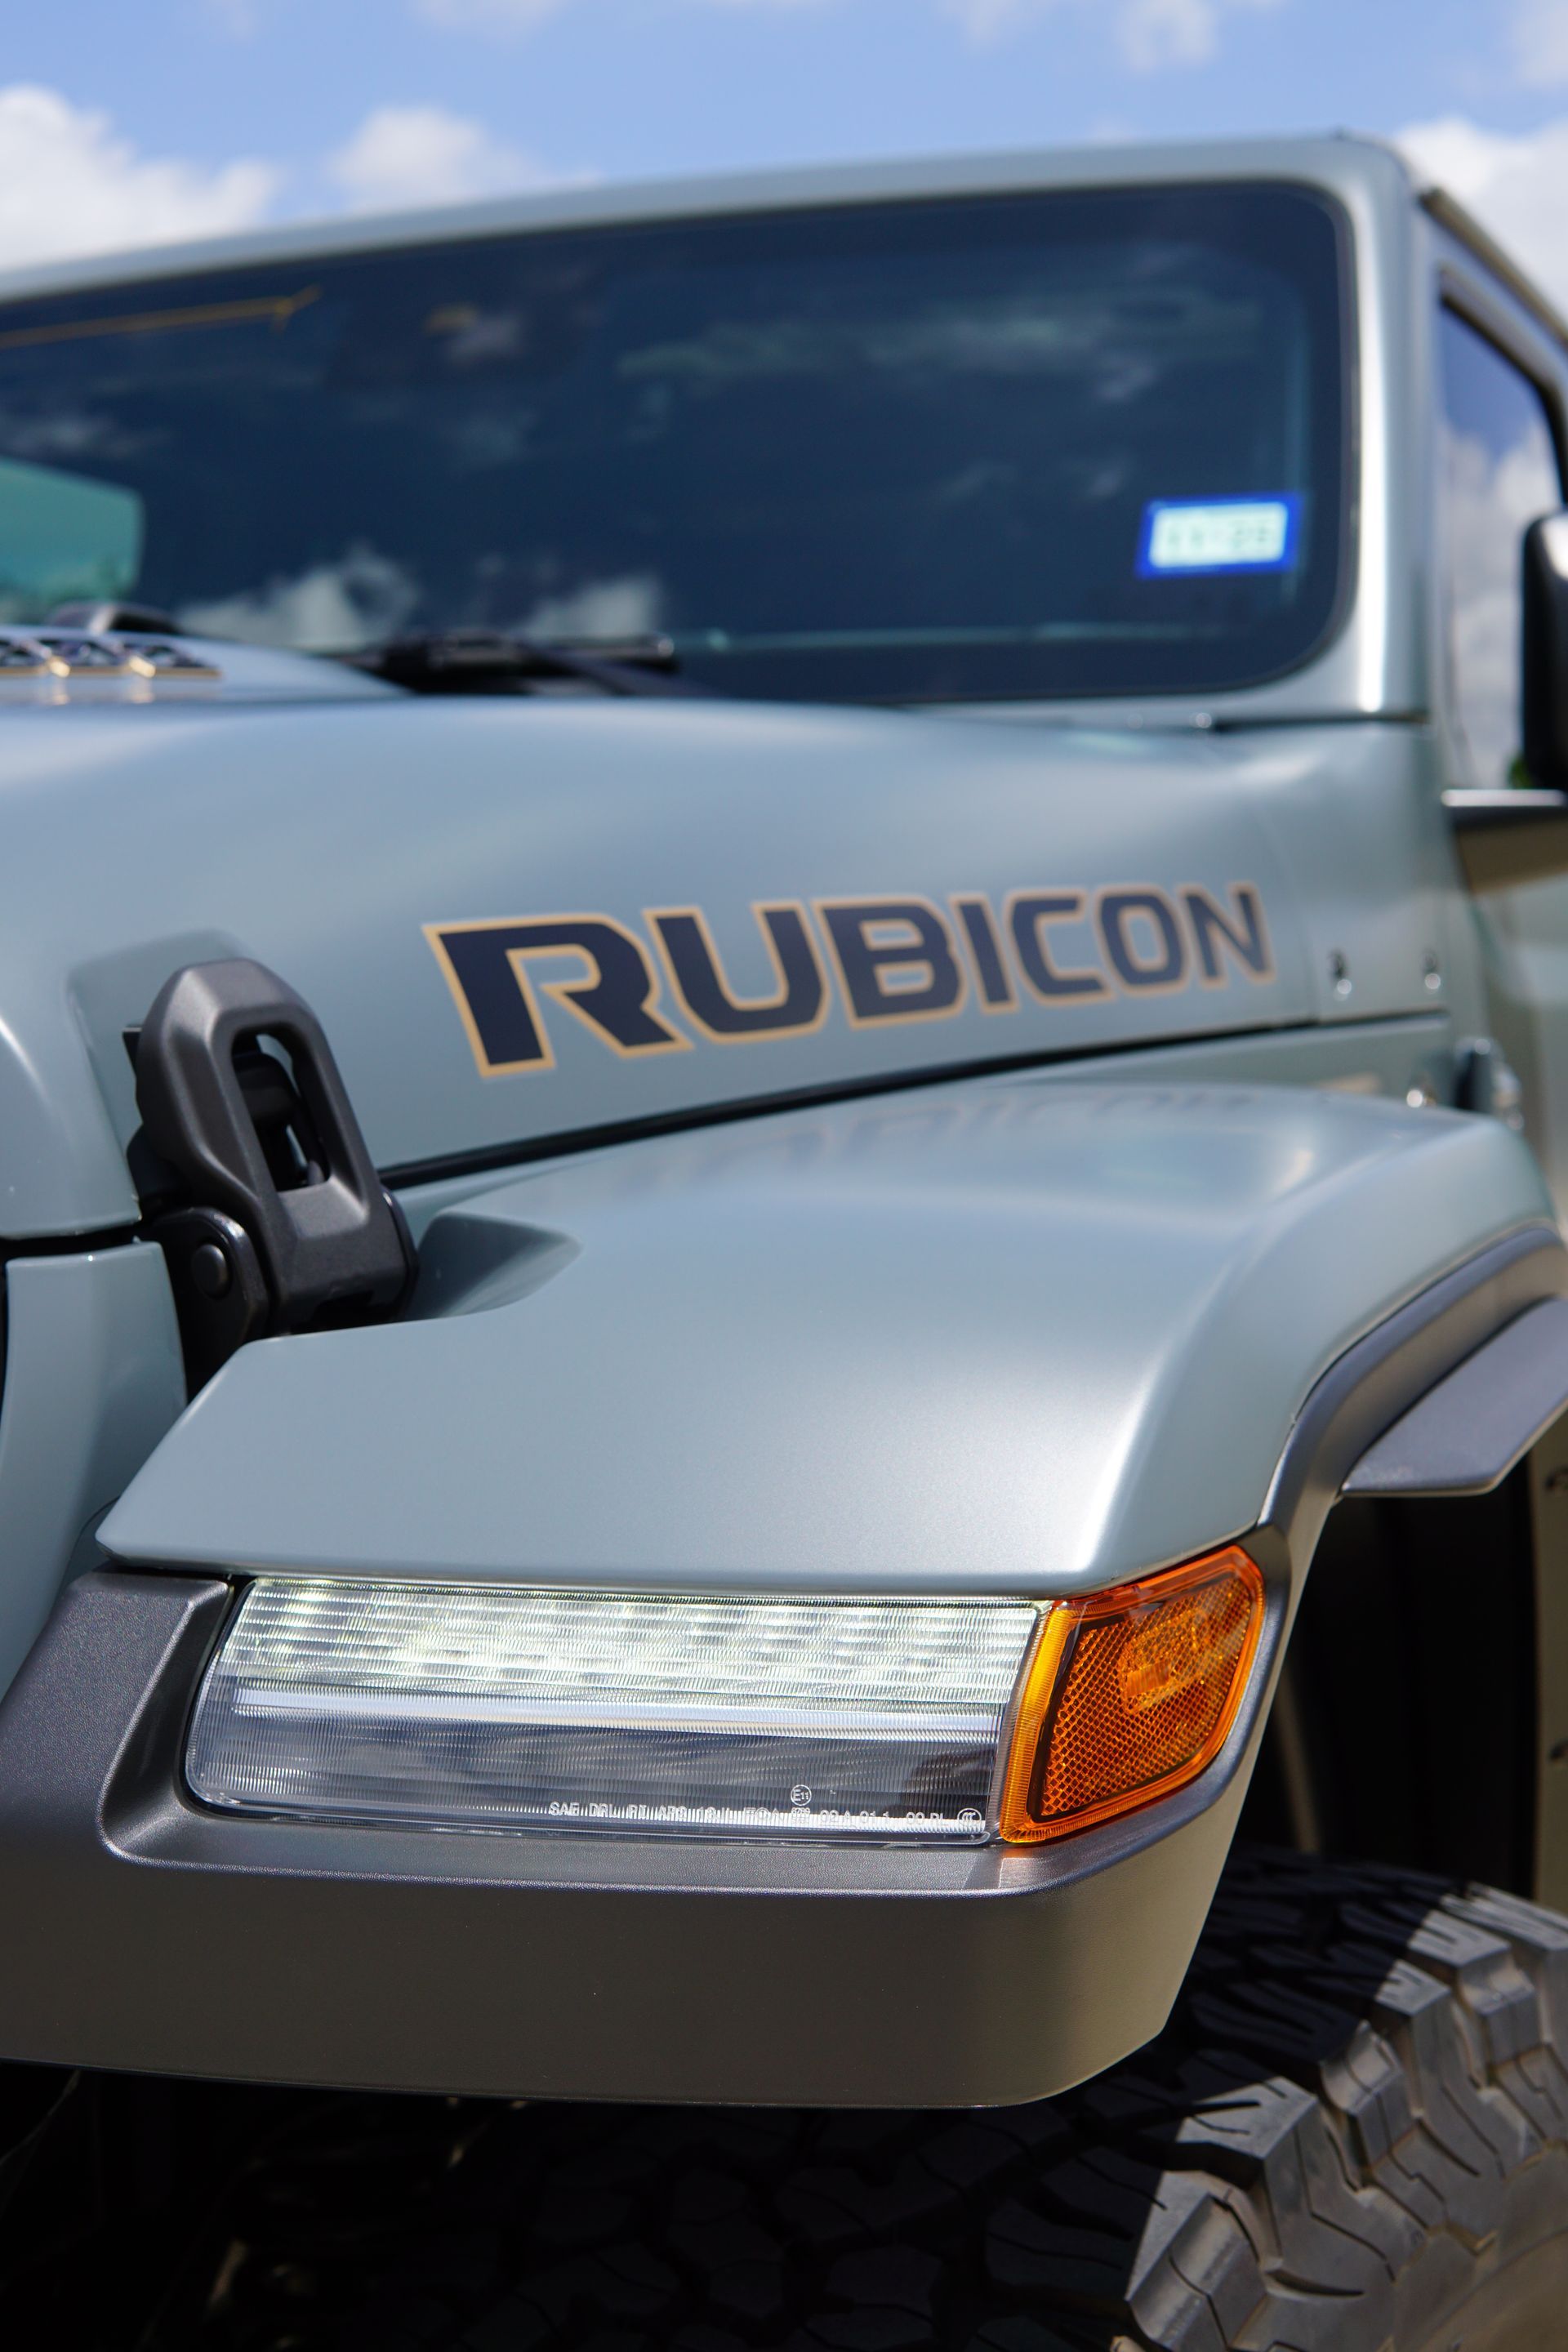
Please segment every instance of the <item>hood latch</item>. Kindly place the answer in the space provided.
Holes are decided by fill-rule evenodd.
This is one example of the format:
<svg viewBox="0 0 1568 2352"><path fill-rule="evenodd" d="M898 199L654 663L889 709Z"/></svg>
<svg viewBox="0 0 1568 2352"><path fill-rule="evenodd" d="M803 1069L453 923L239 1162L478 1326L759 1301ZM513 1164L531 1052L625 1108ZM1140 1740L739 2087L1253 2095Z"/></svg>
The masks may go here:
<svg viewBox="0 0 1568 2352"><path fill-rule="evenodd" d="M416 1256L402 1212L379 1179L321 1024L309 1006L287 983L256 961L236 960L185 966L166 982L146 1016L135 1047L136 1092L147 1141L181 1178L189 1199L153 1218L147 1231L164 1249L178 1316L192 1394L250 1339L391 1319L404 1305L416 1270Z"/></svg>

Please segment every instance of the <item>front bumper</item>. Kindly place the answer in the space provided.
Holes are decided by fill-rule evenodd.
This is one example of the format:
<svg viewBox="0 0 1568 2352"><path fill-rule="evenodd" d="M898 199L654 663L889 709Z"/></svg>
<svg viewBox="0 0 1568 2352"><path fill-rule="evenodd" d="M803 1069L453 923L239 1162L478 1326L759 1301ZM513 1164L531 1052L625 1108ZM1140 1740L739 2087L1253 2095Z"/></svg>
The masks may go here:
<svg viewBox="0 0 1568 2352"><path fill-rule="evenodd" d="M194 1695L232 1596L221 1580L102 1571L71 1584L0 1710L0 2057L231 2078L519 2096L832 2105L990 2105L1039 2098L1099 2072L1158 2032L1182 1979L1234 1831L1262 1714L1263 1672L1221 1756L1189 1790L1146 1813L1050 1848L940 1850L422 1830L223 1817L200 1810L183 1790L180 1756Z"/></svg>

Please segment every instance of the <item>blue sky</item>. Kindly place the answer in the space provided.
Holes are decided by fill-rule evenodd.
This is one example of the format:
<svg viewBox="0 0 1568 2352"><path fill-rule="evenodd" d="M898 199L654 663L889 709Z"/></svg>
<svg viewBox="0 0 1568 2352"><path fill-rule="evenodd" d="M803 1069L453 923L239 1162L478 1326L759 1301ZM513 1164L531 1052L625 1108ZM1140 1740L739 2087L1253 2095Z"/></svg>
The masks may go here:
<svg viewBox="0 0 1568 2352"><path fill-rule="evenodd" d="M140 149L220 163L242 153L285 160L308 187L319 156L344 143L373 108L420 104L447 108L552 168L620 176L739 163L1086 138L1112 126L1148 134L1351 124L1384 130L1458 110L1505 129L1527 128L1551 110L1552 92L1521 79L1510 49L1507 9L1469 0L1275 0L1275 5L1154 9L1121 9L1109 0L963 12L935 0L567 0L552 10L494 0L150 0L128 14L123 0L73 0L69 6L5 11L5 79L54 87L79 106L106 110Z"/></svg>
<svg viewBox="0 0 1568 2352"><path fill-rule="evenodd" d="M1568 278L1568 238L1558 236L1568 184L1568 0L73 0L68 7L7 9L0 90L0 259L22 259L337 209L427 201L584 175L610 179L776 162L1128 137L1345 126L1405 134L1542 269Z"/></svg>

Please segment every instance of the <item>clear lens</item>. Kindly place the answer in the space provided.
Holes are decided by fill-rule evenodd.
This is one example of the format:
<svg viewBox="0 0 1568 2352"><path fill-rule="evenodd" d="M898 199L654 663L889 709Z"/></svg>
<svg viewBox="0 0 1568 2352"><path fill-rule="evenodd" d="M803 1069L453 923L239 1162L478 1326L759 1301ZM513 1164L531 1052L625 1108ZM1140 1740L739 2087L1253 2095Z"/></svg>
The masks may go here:
<svg viewBox="0 0 1568 2352"><path fill-rule="evenodd" d="M1000 1601L714 1599L263 1579L252 1583L206 1676L190 1734L186 1777L199 1800L229 1809L460 1825L595 1828L650 1832L975 1839L993 1832L989 1800L1005 1717L1038 1617L1033 1605Z"/></svg>

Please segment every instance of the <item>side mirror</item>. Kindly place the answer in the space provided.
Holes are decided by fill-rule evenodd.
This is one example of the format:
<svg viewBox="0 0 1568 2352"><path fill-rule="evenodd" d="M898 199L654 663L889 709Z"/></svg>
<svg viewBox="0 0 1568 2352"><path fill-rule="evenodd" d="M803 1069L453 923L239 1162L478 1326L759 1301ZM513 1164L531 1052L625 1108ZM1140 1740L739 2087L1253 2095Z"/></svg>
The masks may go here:
<svg viewBox="0 0 1568 2352"><path fill-rule="evenodd" d="M1567 510L1544 517L1530 526L1524 536L1522 574L1522 748L1525 767L1533 786L1560 789L1568 788L1568 514Z"/></svg>
<svg viewBox="0 0 1568 2352"><path fill-rule="evenodd" d="M1519 788L1448 790L1443 794L1467 882L1472 890L1501 889L1568 873L1568 513L1567 509L1540 519L1524 534L1522 557L1522 750L1529 784Z"/></svg>

